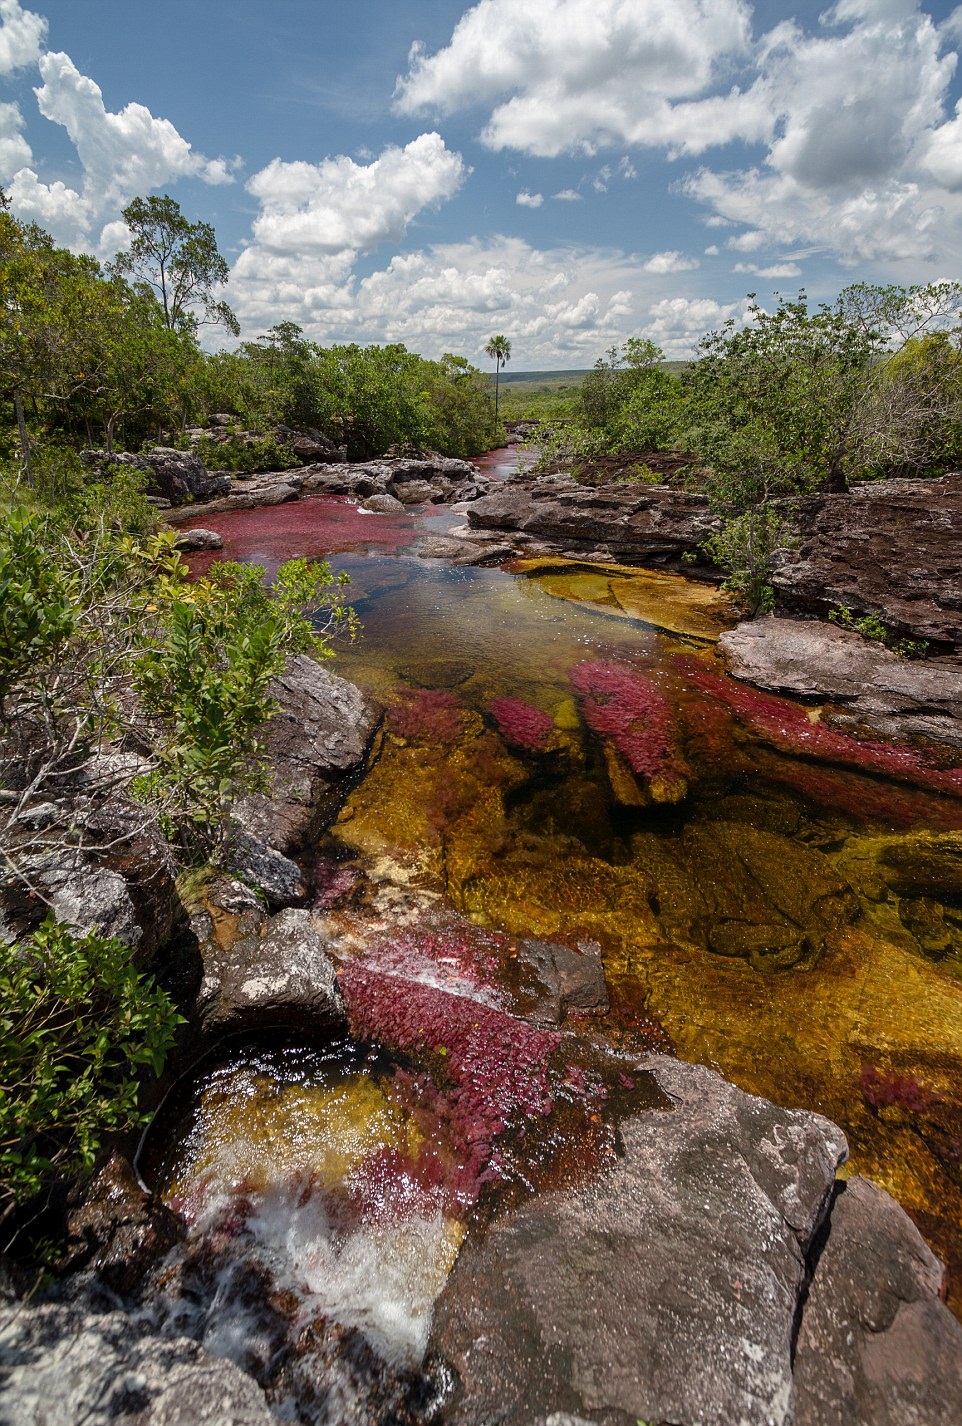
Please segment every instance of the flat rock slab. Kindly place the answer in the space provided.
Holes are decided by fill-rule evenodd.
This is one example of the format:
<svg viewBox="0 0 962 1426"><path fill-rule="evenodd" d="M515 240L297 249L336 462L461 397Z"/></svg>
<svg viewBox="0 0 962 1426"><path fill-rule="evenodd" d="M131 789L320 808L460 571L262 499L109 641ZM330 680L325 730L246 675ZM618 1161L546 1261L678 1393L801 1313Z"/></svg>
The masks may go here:
<svg viewBox="0 0 962 1426"><path fill-rule="evenodd" d="M719 647L733 676L770 691L841 704L859 720L890 736L920 735L962 746L962 658L908 659L853 632L824 621L768 617L739 625L720 636Z"/></svg>
<svg viewBox="0 0 962 1426"><path fill-rule="evenodd" d="M830 608L843 606L859 614L874 612L894 631L905 637L934 641L947 649L962 650L962 473L957 471L932 480L886 480L859 485L847 494L813 496L799 502L793 520L800 539L799 547L772 579L780 605L789 610L826 615Z"/></svg>
<svg viewBox="0 0 962 1426"><path fill-rule="evenodd" d="M833 1207L802 1317L795 1364L796 1426L957 1426L962 1420L962 1327L939 1299L944 1269L895 1200L868 1180L856 1176L841 1187Z"/></svg>
<svg viewBox="0 0 962 1426"><path fill-rule="evenodd" d="M706 1069L655 1056L644 1064L676 1107L637 1113L621 1125L625 1156L588 1186L557 1191L525 1205L493 1225L481 1241L466 1246L437 1305L432 1345L453 1365L461 1381L452 1416L462 1426L525 1426L560 1413L612 1422L670 1422L682 1426L785 1426L792 1421L791 1336L806 1271L805 1255L832 1192L836 1167L848 1153L841 1130L816 1114L784 1110L744 1093Z"/></svg>
<svg viewBox="0 0 962 1426"><path fill-rule="evenodd" d="M546 476L507 482L472 505L467 513L471 528L517 532L522 536L535 536L555 552L577 554L601 546L609 558L659 564L675 562L684 554L696 554L707 538L720 528L720 522L708 509L707 497L664 487L587 487L568 477Z"/></svg>

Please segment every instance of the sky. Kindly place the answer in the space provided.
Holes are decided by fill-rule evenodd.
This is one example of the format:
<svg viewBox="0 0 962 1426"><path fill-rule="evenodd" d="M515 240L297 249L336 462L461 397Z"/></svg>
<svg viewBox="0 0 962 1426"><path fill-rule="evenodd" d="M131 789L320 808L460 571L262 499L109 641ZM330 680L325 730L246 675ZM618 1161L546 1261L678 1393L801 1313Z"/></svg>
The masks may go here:
<svg viewBox="0 0 962 1426"><path fill-rule="evenodd" d="M484 346L494 333L509 337L514 370L583 368L631 336L651 338L670 357L687 357L702 334L745 315L748 292L771 308L774 293L830 302L849 282L921 282L962 278L962 6L912 0L840 0L829 8L794 0L362 0L11 0L0 0L0 180L16 217L41 223L58 242L108 261L129 239L121 211L133 196L170 193L190 220L211 222L232 272L226 295L250 341L279 321L294 321L315 342L403 343L431 358L454 351L487 368ZM206 328L205 346L229 345L225 333Z"/></svg>

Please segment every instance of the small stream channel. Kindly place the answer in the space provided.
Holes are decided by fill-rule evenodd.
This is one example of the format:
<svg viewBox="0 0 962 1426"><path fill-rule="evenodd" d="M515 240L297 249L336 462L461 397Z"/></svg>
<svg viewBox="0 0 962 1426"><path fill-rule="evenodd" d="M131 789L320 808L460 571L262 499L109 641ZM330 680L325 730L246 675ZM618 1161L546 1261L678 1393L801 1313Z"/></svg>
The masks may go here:
<svg viewBox="0 0 962 1426"><path fill-rule="evenodd" d="M646 1049L668 1047L783 1105L816 1109L841 1123L851 1146L850 1166L893 1192L952 1268L956 1294L962 1261L962 903L957 870L962 788L957 758L854 736L800 705L759 693L725 676L713 645L734 614L712 586L665 573L561 561L516 561L499 568L450 567L410 552L420 530L447 532L464 518L436 506L403 515L364 515L343 498L320 498L211 518L229 557L275 567L291 556L326 558L349 573L364 637L338 651L334 667L389 707L368 771L311 857L318 913L341 948L343 987L359 1042L247 1043L209 1061L157 1127L149 1173L198 1229L244 1245L220 1269L276 1304L277 1333L330 1357L331 1323L400 1370L417 1367L427 1342L432 1305L467 1230L513 1197L597 1168L614 1149L617 1119L642 1091L634 1067ZM609 997L560 1029L515 1018L530 1003L532 942L600 951ZM206 1346L236 1358L278 1350L244 1319L235 1282L228 1313L207 1308ZM486 458L489 472L517 466L511 451ZM177 1312L198 1295L176 1289Z"/></svg>

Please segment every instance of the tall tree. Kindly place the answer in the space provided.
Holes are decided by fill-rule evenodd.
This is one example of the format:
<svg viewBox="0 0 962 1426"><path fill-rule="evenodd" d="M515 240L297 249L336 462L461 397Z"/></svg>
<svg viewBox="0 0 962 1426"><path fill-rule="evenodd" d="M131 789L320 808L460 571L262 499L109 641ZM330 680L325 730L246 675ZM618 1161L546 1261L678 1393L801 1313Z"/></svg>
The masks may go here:
<svg viewBox="0 0 962 1426"><path fill-rule="evenodd" d="M223 324L234 336L239 334L239 323L231 308L216 293L229 279L228 263L218 251L213 226L203 222L191 223L184 217L177 202L166 195L162 197L135 198L122 212L132 236L129 249L118 256L113 265L114 271L146 285L154 292L163 310L165 325L172 330L189 329L200 323Z"/></svg>
<svg viewBox="0 0 962 1426"><path fill-rule="evenodd" d="M491 337L485 347L485 354L496 362L496 394L495 411L496 425L498 420L499 402L499 376L501 367L510 360L511 343L504 335L496 335Z"/></svg>

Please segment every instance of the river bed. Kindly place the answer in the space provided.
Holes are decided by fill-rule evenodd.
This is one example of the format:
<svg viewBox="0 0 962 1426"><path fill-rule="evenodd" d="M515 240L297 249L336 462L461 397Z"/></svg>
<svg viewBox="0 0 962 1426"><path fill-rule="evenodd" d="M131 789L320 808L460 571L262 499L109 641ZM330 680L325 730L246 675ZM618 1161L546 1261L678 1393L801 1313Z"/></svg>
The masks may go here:
<svg viewBox="0 0 962 1426"><path fill-rule="evenodd" d="M759 693L726 677L713 646L735 613L713 586L669 574L563 561L517 561L499 568L452 567L410 553L420 528L447 532L462 519L439 506L401 515L364 515L343 498L314 497L294 504L211 517L228 558L259 561L271 572L286 557L328 558L347 573L364 636L337 651L334 667L389 709L367 771L312 859L320 911L360 957L342 973L372 1025L371 974L447 997L450 1033L427 1046L452 1083L478 1047L449 1007L470 1007L474 1031L495 1041L512 1014L511 965L521 938L600 949L611 1004L583 1022L594 1041L626 1056L670 1044L682 1058L710 1064L740 1086L784 1105L818 1110L842 1125L852 1150L849 1166L892 1191L953 1270L951 1304L958 1313L962 1244L962 885L959 880L962 774L948 755L853 737L810 708ZM389 1359L414 1361L425 1340L431 1300L493 1181L529 1185L571 1167L587 1172L610 1151L605 1106L582 1087L568 1095L567 1120L495 1151L503 1120L484 1121L473 1160L459 1140L465 1125L436 1101L437 1125L410 1086L422 1040L391 1025L398 1060L372 1074L345 1049L336 1063L317 1048L242 1052L211 1066L192 1089L176 1151L162 1166L167 1195L199 1223L232 1198L256 1195L265 1252L274 1262L285 1234L290 1257L321 1265L301 1289L305 1302L333 1277L341 1296L316 1308L361 1331ZM562 1104L552 1042L513 1044L509 1032L503 1057L545 1066L540 1095ZM515 1080L513 1108L534 1118L528 1081ZM365 1284L384 1279L384 1262L401 1265L377 1301ZM310 1223L289 1214L297 1199L312 1206Z"/></svg>

